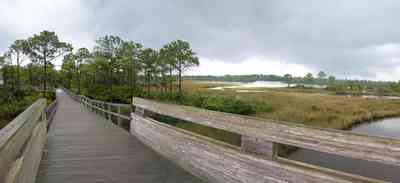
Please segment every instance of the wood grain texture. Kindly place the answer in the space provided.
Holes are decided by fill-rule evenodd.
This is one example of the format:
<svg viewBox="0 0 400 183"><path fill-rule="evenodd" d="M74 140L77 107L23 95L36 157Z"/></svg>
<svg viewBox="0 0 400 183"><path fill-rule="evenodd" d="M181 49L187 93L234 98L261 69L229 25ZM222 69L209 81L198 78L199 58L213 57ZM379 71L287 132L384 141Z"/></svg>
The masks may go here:
<svg viewBox="0 0 400 183"><path fill-rule="evenodd" d="M241 149L246 152L253 153L261 155L269 156L271 157L276 155L275 143L265 140L261 139L254 138L256 137L242 136L241 139Z"/></svg>
<svg viewBox="0 0 400 183"><path fill-rule="evenodd" d="M82 99L81 102L88 107L89 107L93 110L101 111L101 112L118 117L118 119L122 118L123 119L130 120L130 118L129 116L121 115L120 113L116 112L112 112L109 108L107 109L103 109L102 106L99 106L99 103L92 103L90 99L89 101L87 98L80 98ZM117 107L119 107L118 105Z"/></svg>
<svg viewBox="0 0 400 183"><path fill-rule="evenodd" d="M141 108L148 111L203 125L236 133L247 136L278 143L285 144L317 151L339 155L352 158L365 160L400 166L400 140L380 137L373 137L365 135L336 130L308 127L296 124L237 115L200 109L192 107L161 103L134 97L133 103L136 108Z"/></svg>
<svg viewBox="0 0 400 183"><path fill-rule="evenodd" d="M21 161L21 166L19 171L14 182L15 183L34 183L36 179L36 175L39 167L42 156L42 150L47 138L47 121L43 121L38 124L37 124L27 145L23 154Z"/></svg>
<svg viewBox="0 0 400 183"><path fill-rule="evenodd" d="M188 182L199 183L203 181L184 170L174 163L158 154L142 143L137 138L98 115L90 112L83 108L80 104L73 100L64 93L58 95L59 104L57 112L54 117L52 126L49 133L44 155L41 163L36 182L41 183L134 183L167 183Z"/></svg>
<svg viewBox="0 0 400 183"><path fill-rule="evenodd" d="M180 165L194 174L207 180L207 182L218 183L262 183L266 182L277 183L287 182L294 183L329 183L338 182L343 183L360 182L380 182L380 181L347 174L315 167L302 165L270 157L251 155L237 149L214 143L206 138L200 136L148 118L144 118L132 113L131 129L131 133L136 136L159 153L178 163Z"/></svg>
<svg viewBox="0 0 400 183"><path fill-rule="evenodd" d="M52 122L52 118L53 119L55 114L57 110L58 102L57 104L57 100L58 99L54 100L51 104L47 106L45 111L46 113L46 117L48 121L47 129L49 130Z"/></svg>
<svg viewBox="0 0 400 183"><path fill-rule="evenodd" d="M28 143L33 135L34 130L39 122L39 120L44 114L44 110L46 106L46 103L44 99L39 99L18 116L5 127L0 131L0 182L4 182L9 173L11 173L10 170L18 164L21 164L23 156L23 152L32 150ZM15 162L19 160L20 163ZM40 158L39 156L34 158ZM18 174L18 171L14 173Z"/></svg>

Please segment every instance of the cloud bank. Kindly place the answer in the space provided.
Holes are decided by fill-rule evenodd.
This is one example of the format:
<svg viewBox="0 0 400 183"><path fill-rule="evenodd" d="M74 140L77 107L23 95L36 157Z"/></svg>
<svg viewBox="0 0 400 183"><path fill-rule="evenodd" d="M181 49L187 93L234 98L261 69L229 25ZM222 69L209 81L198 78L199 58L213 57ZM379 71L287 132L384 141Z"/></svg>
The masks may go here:
<svg viewBox="0 0 400 183"><path fill-rule="evenodd" d="M149 47L157 48L174 39L183 39L189 41L200 58L202 66L188 74L216 74L239 73L272 74L278 70L282 73L292 73L296 75L322 70L342 78L351 78L385 80L400 80L400 25L397 20L400 15L400 1L390 0L372 1L354 0L350 1L344 0L326 1L314 0L304 1L288 0L220 1L205 0L201 1L189 0L150 0L146 1L128 0L105 1L101 0L39 0L35 1L23 0L1 0L0 5L0 52L4 52L13 40L27 37L44 29L55 30L63 40L71 42L77 47L93 47L95 38L107 34L116 34L126 39L138 41Z"/></svg>

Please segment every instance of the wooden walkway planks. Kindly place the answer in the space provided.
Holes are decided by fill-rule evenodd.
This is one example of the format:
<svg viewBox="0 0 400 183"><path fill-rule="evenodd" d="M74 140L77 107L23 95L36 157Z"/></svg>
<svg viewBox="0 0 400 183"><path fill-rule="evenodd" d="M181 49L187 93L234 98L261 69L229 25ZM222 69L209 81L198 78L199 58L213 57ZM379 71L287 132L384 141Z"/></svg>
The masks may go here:
<svg viewBox="0 0 400 183"><path fill-rule="evenodd" d="M200 183L202 181L158 154L140 142L137 138L102 118L92 113L88 112L64 93L58 93L59 105L49 134L48 141L44 150L45 152L39 170L36 182L41 183L129 183L137 182L142 183L168 183L189 182Z"/></svg>

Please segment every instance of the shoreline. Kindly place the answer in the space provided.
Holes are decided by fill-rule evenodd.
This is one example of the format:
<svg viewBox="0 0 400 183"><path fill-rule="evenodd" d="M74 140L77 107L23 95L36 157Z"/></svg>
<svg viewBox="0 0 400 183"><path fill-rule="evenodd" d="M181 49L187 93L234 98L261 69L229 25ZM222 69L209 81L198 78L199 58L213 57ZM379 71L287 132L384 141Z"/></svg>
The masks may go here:
<svg viewBox="0 0 400 183"><path fill-rule="evenodd" d="M347 131L350 131L355 128L364 124L379 122L381 120L389 119L394 118L400 118L400 113L398 114L390 114L379 116L373 116L373 117L361 120L357 120L350 124L345 126L342 128L335 128L335 129Z"/></svg>
<svg viewBox="0 0 400 183"><path fill-rule="evenodd" d="M383 116L373 117L367 120L362 121L358 121L354 123L353 123L347 127L343 128L337 128L337 130L350 131L351 133L352 129L353 129L365 124L374 123L378 122L382 120L396 118L400 118L400 114L392 114L394 115L389 115ZM280 144L278 148L278 156L285 158L289 157L289 156L297 151L302 148L286 145L282 145ZM334 129L336 129L335 127Z"/></svg>

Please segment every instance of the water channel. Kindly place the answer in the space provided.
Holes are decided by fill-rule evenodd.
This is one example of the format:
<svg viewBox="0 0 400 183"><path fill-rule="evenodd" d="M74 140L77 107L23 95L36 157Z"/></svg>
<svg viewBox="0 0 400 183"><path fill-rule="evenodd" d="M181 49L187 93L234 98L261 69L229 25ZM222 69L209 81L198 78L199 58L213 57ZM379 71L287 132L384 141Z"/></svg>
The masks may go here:
<svg viewBox="0 0 400 183"><path fill-rule="evenodd" d="M317 152L310 150L300 149L290 155L288 158L299 161L332 169L350 173L360 175L367 177L374 178L391 182L400 182L400 167L393 166L372 162L357 160L329 154L325 153ZM396 138L400 139L400 118L391 118L377 121L370 123L364 123L355 127L351 129L352 132L365 134L373 136L379 136L392 138Z"/></svg>

